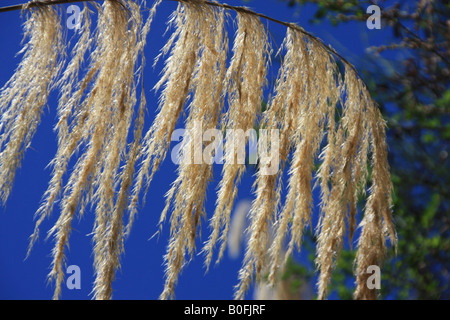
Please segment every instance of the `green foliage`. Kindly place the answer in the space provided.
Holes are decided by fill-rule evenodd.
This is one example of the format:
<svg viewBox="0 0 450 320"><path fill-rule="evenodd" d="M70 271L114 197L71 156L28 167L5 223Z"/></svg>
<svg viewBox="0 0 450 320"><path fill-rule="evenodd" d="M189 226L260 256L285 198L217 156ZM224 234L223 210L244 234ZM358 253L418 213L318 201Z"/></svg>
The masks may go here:
<svg viewBox="0 0 450 320"><path fill-rule="evenodd" d="M283 281L288 281L290 285L289 290L292 295L298 292L303 284L307 282L311 275L306 267L302 265L297 263L290 257L286 264L285 271L280 279Z"/></svg>

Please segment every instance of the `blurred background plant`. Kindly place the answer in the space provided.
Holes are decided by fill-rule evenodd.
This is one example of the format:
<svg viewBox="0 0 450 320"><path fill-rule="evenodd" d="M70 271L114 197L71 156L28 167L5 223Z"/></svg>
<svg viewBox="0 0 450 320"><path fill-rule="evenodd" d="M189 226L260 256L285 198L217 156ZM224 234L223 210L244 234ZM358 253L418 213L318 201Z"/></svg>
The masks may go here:
<svg viewBox="0 0 450 320"><path fill-rule="evenodd" d="M309 22L320 25L328 22L337 27L345 23L355 23L360 30L365 27L370 14L365 12L370 5L378 5L381 10L381 25L383 32L391 35L384 44L368 48L364 56L358 58L355 64L367 83L372 95L379 105L388 124L388 139L391 170L394 187L394 215L399 239L397 256L391 254L382 271L381 299L450 299L450 253L450 198L449 194L450 174L448 159L450 145L450 2L443 0L394 1L291 0L280 0L280 5L289 5L294 10L301 10L304 6L314 5L315 13ZM353 266L354 252L348 247L342 254L335 272L332 287L335 297L342 299L351 299L353 290ZM298 262L292 261L287 265L283 279L289 279L292 298L299 298L298 291L305 291L305 285L314 275L314 267L304 267ZM310 234L310 245L314 244L314 234ZM306 250L312 255L314 249Z"/></svg>

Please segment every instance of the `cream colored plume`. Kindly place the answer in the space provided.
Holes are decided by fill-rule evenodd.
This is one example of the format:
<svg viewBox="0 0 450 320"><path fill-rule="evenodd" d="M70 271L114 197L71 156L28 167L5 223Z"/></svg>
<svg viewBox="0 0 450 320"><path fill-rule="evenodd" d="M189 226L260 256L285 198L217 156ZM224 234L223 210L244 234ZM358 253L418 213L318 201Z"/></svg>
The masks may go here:
<svg viewBox="0 0 450 320"><path fill-rule="evenodd" d="M168 211L172 208L170 217L171 225L169 245L165 258L166 266L166 279L164 289L160 297L162 300L174 296L174 286L186 260L185 256L190 257L194 254L196 236L200 225L206 193L207 184L212 177L212 163L203 157L203 150L206 145L202 142L203 134L206 130L217 128L223 105L222 92L224 74L226 70L227 47L228 43L226 33L224 29L225 18L224 11L201 6L196 3L192 3L181 8L179 13L184 15L185 31L195 37L195 44L198 48L197 60L192 75L192 79L189 80L193 97L188 107L189 115L185 125L190 137L184 140L181 151L182 159L178 169L178 176L167 195L166 206L161 216L161 223L163 222Z"/></svg>
<svg viewBox="0 0 450 320"><path fill-rule="evenodd" d="M65 255L74 220L90 208L95 218L92 232L94 279L92 295L96 299L112 299L113 283L124 248L124 242L131 229L153 177L166 157L177 123L183 118L187 136L183 138L176 178L169 190L159 224L169 220L170 236L165 261L165 280L160 299L174 298L176 284L184 267L195 254L203 219L207 220L211 231L201 249L208 270L218 245L217 262L223 257L230 230L230 217L246 167L239 152L250 142L248 134L241 140L227 130L245 134L257 127L275 133L279 139L272 140L261 134L258 148L271 154L268 164L260 160L255 179L255 197L248 212L245 235L239 230L240 239L246 239L244 257L235 292L235 299L244 299L252 284L276 286L289 258L302 247L303 232L307 228L315 229L317 240L315 261L318 273L318 298L326 299L333 272L347 237L351 247L358 224L361 232L357 240L355 265L356 281L355 299L376 299L377 291L367 288L367 267L381 265L387 252L386 239L395 247L397 239L392 214L392 190L387 153L386 125L364 82L354 67L334 50L300 27L256 13L247 8L200 0L180 0L168 23L173 31L157 58L166 57L164 67L154 89L161 92L157 113L148 129L144 133L144 120L147 109L146 92L143 86L144 49L152 20L162 0L158 0L146 11L146 0L111 0L85 5L80 13L81 23L73 39L75 43L66 57L63 29L55 3L38 4L31 2L26 5L25 44L21 52L22 60L11 78L0 91L0 197L4 204L10 194L15 174L38 126L42 112L52 89L59 89L56 130L58 147L51 163L52 175L41 204L36 213L36 224L30 239L28 254L38 239L41 225L59 204L57 220L47 234L55 241L49 278L55 282L54 298L59 299L64 278ZM271 66L272 44L262 18L287 26L287 33L278 54L282 61L270 99L265 93ZM213 158L219 142L225 142L224 162L218 186L215 211L209 215L204 210L208 184L213 178ZM228 45L229 11L234 11L236 31L231 54ZM312 226L314 207L313 189L320 188L319 217L317 226ZM208 130L227 132L224 139L213 134ZM268 108L259 114L266 99ZM276 169L267 175L266 166Z"/></svg>
<svg viewBox="0 0 450 320"><path fill-rule="evenodd" d="M16 172L24 155L25 150L29 147L40 120L41 115L47 103L48 97L54 87L61 68L64 51L60 18L56 10L50 7L46 7L38 10L33 9L25 13L27 20L24 26L25 37L23 41L27 40L19 54L23 55L22 60L11 78L0 91L0 111L1 115L0 124L0 200L5 204L10 193Z"/></svg>

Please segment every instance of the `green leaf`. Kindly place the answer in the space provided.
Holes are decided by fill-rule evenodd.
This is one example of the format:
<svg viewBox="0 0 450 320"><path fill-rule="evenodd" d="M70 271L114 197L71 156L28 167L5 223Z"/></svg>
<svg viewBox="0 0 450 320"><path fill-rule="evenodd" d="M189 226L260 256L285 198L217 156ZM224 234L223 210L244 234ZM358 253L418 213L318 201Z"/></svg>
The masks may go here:
<svg viewBox="0 0 450 320"><path fill-rule="evenodd" d="M441 198L439 194L433 194L433 195L421 218L421 222L423 227L428 228L431 226L431 223L436 214L441 203Z"/></svg>

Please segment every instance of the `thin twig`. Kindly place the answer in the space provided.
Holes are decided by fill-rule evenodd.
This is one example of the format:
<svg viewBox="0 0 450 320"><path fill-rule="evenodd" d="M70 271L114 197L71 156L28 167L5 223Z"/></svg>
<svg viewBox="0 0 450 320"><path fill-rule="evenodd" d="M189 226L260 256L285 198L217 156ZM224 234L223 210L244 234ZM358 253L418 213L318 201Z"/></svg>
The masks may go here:
<svg viewBox="0 0 450 320"><path fill-rule="evenodd" d="M8 6L4 7L0 7L0 13L12 11L21 11L33 8L37 8L43 6L55 5L82 2L88 2L109 1L113 1L118 3L126 9L122 2L119 0L33 0L27 3Z"/></svg>
<svg viewBox="0 0 450 320"><path fill-rule="evenodd" d="M246 7L229 5L215 2L205 1L204 4L214 7L219 7L224 9L246 14L253 15L284 26L292 29L301 33L319 44L326 50L340 59L341 61L352 69L365 85L368 89L368 87L363 78L352 64L334 49L324 43L321 39L306 31L301 27L294 23L282 21L254 11ZM123 5L122 1L116 0L40 0L38 1L31 1L27 3L4 7L0 7L0 13L5 12L19 10L24 10L41 6L64 4L70 3L100 1L115 1ZM189 3L191 0L168 0L173 1Z"/></svg>
<svg viewBox="0 0 450 320"><path fill-rule="evenodd" d="M242 13L253 15L267 20L287 27L299 32L319 43L322 47L331 53L336 56L344 63L353 69L353 70L364 83L365 84L364 80L353 65L346 59L342 56L335 50L327 45L319 38L308 32L301 27L294 23L287 22L276 19L266 15L254 11L246 7L236 6L232 6L227 4L223 4L214 2L205 1L205 4L216 7L218 7ZM170 0L172 1L185 2L189 2L189 0Z"/></svg>

